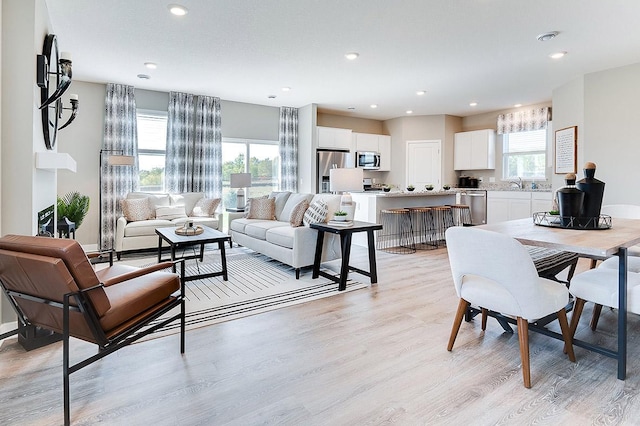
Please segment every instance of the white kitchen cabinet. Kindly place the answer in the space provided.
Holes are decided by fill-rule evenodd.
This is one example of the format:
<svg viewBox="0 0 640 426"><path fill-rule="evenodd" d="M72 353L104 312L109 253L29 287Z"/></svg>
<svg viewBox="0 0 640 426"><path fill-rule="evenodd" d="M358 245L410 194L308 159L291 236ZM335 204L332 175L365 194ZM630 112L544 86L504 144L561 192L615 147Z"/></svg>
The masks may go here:
<svg viewBox="0 0 640 426"><path fill-rule="evenodd" d="M484 129L473 131L456 133L454 137L454 170L474 170L495 169L495 132L491 129Z"/></svg>
<svg viewBox="0 0 640 426"><path fill-rule="evenodd" d="M380 153L380 167L377 171L390 171L391 167L391 137L387 135L357 133L353 132L353 146L356 151L375 152Z"/></svg>
<svg viewBox="0 0 640 426"><path fill-rule="evenodd" d="M352 131L349 129L334 128L318 126L317 129L317 139L319 148L338 149L351 151L352 139Z"/></svg>
<svg viewBox="0 0 640 426"><path fill-rule="evenodd" d="M487 191L487 223L494 223L509 220L521 219L531 217L531 192L511 191Z"/></svg>
<svg viewBox="0 0 640 426"><path fill-rule="evenodd" d="M542 212L547 212L551 210L553 204L552 200L553 192L531 192L531 213Z"/></svg>

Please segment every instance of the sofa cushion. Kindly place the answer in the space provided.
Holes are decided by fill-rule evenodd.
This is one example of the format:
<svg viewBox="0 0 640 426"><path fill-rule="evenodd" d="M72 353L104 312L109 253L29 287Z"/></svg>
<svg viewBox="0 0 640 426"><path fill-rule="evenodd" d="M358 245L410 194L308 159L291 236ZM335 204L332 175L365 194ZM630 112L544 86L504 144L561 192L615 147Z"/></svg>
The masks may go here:
<svg viewBox="0 0 640 426"><path fill-rule="evenodd" d="M143 221L154 217L154 213L151 206L148 198L140 198L138 199L127 199L121 200L121 206L123 213L128 222L139 221Z"/></svg>
<svg viewBox="0 0 640 426"><path fill-rule="evenodd" d="M210 217L214 215L217 208L220 203L221 199L219 198L200 198L196 203L193 208L191 212L190 216L195 217Z"/></svg>
<svg viewBox="0 0 640 426"><path fill-rule="evenodd" d="M155 215L156 219L165 220L170 220L178 218L187 217L184 205L178 205L176 206L164 206L156 208Z"/></svg>
<svg viewBox="0 0 640 426"><path fill-rule="evenodd" d="M289 226L283 226L281 227L275 227L267 230L265 237L267 242L283 247L287 248L292 249L294 244L296 228ZM315 248L308 248L311 250Z"/></svg>
<svg viewBox="0 0 640 426"><path fill-rule="evenodd" d="M206 196L203 192L187 192L182 194L172 196L172 205L181 203L185 206L185 210L187 215L191 215L194 208L197 202Z"/></svg>
<svg viewBox="0 0 640 426"><path fill-rule="evenodd" d="M275 199L275 214L276 220L282 221L284 220L288 220L288 218L283 219L281 215L284 207L288 199L292 192L286 191L272 191L269 197Z"/></svg>
<svg viewBox="0 0 640 426"><path fill-rule="evenodd" d="M124 236L127 237L144 236L155 235L155 229L162 227L169 227L174 226L171 221L168 220L153 219L149 220L132 222L128 223L124 230Z"/></svg>
<svg viewBox="0 0 640 426"><path fill-rule="evenodd" d="M310 204L304 215L303 219L303 223L307 226L312 223L318 223L325 222L327 218L327 213L328 211L327 204L321 200L317 200Z"/></svg>
<svg viewBox="0 0 640 426"><path fill-rule="evenodd" d="M306 200L302 200L298 205L294 207L289 219L289 222L292 227L298 227L303 225L304 214L305 214L309 206L309 202Z"/></svg>
<svg viewBox="0 0 640 426"><path fill-rule="evenodd" d="M155 217L155 210L159 207L166 206L170 206L170 198L169 194L165 193L154 193L136 192L132 192L127 194L126 199L134 199L147 198L149 201L153 215L152 217Z"/></svg>
<svg viewBox="0 0 640 426"><path fill-rule="evenodd" d="M291 228L288 222L270 221L266 220L259 220L251 223L246 224L244 231L245 235L261 240L265 240L267 231L274 228L284 227Z"/></svg>
<svg viewBox="0 0 640 426"><path fill-rule="evenodd" d="M278 220L285 221L289 221L293 210L302 200L306 200L310 202L313 197L313 194L301 193L292 193L288 198L286 203L284 207Z"/></svg>
<svg viewBox="0 0 640 426"><path fill-rule="evenodd" d="M275 198L267 198L265 199L252 199L249 214L246 218L252 219L275 220Z"/></svg>

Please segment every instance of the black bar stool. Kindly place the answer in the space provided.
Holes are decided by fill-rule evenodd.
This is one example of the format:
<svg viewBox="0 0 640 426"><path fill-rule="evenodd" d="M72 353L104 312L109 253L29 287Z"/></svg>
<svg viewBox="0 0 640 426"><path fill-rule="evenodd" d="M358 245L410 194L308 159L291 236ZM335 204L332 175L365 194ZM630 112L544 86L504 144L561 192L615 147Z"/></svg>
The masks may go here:
<svg viewBox="0 0 640 426"><path fill-rule="evenodd" d="M385 209L380 211L380 219L383 229L378 231L377 235L376 248L390 253L399 254L406 254L415 253L416 249L414 239L413 228L411 214L409 209Z"/></svg>
<svg viewBox="0 0 640 426"><path fill-rule="evenodd" d="M435 206L437 207L432 207L432 211L434 220L436 239L438 246L446 246L445 237L445 233L448 228L454 226L454 222L453 217L452 210L450 206Z"/></svg>
<svg viewBox="0 0 640 426"><path fill-rule="evenodd" d="M414 242L417 250L434 249L438 247L435 224L431 207L409 207L408 209L411 214L414 233Z"/></svg>
<svg viewBox="0 0 640 426"><path fill-rule="evenodd" d="M452 214L453 218L454 226L469 226L472 224L472 220L470 208L468 205L457 204L455 205L451 205Z"/></svg>

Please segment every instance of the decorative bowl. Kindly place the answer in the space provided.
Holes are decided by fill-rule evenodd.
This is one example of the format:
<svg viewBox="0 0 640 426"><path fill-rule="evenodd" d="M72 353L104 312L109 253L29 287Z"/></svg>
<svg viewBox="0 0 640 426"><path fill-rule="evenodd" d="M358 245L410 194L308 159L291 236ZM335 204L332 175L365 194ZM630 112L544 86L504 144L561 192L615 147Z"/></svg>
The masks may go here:
<svg viewBox="0 0 640 426"><path fill-rule="evenodd" d="M412 192L410 191L414 191L415 188L413 187L407 187L407 189L406 187L407 191Z"/></svg>
<svg viewBox="0 0 640 426"><path fill-rule="evenodd" d="M334 222L335 221L341 222L346 221L347 216L345 215L334 215L333 218Z"/></svg>
<svg viewBox="0 0 640 426"><path fill-rule="evenodd" d="M383 190L385 192L390 192L391 188L389 187L384 187Z"/></svg>
<svg viewBox="0 0 640 426"><path fill-rule="evenodd" d="M450 185L443 185L443 189L446 190L447 190L451 189Z"/></svg>
<svg viewBox="0 0 640 426"><path fill-rule="evenodd" d="M425 189L428 191L430 191L434 189L435 188L431 185L425 185Z"/></svg>

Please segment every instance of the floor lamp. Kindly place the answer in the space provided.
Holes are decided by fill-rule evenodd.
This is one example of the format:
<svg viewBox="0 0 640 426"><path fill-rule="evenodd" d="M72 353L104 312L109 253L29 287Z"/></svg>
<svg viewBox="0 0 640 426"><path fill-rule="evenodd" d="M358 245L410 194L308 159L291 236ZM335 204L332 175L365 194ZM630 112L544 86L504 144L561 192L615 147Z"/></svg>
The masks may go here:
<svg viewBox="0 0 640 426"><path fill-rule="evenodd" d="M363 170L360 168L335 168L330 170L330 191L337 193L342 192L340 207L341 210L347 213L347 220L353 220L355 212L355 204L352 200L350 192L358 191L359 192L363 190Z"/></svg>
<svg viewBox="0 0 640 426"><path fill-rule="evenodd" d="M133 166L136 160L135 156L125 155L124 150L110 149L102 149L100 152L100 172L99 181L100 185L99 192L99 204L100 208L99 223L99 233L98 250L106 249L102 245L102 192L103 170L103 166L106 162L107 166L119 167L124 166ZM113 195L114 201L112 205L112 213L115 218L116 211L115 205L115 189L113 189L114 193ZM109 249L113 249L113 240L112 245Z"/></svg>
<svg viewBox="0 0 640 426"><path fill-rule="evenodd" d="M244 209L246 204L245 199L245 193L244 188L251 187L251 173L231 173L230 178L230 188L237 189L237 195L236 210L240 211Z"/></svg>

